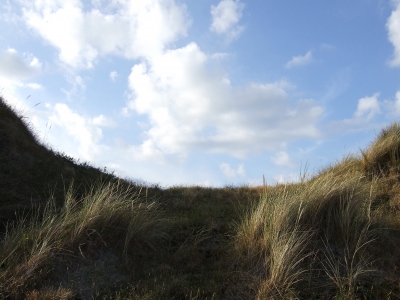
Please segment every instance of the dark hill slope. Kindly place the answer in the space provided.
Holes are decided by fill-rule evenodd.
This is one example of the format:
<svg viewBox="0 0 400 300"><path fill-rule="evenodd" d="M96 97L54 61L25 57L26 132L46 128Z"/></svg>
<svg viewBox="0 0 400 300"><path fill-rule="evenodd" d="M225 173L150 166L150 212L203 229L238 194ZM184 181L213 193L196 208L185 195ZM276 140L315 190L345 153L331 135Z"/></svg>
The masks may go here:
<svg viewBox="0 0 400 300"><path fill-rule="evenodd" d="M66 155L56 152L41 144L26 119L21 113L16 113L0 96L0 221L0 225L14 219L24 211L26 212L42 204L52 196L57 205L61 205L66 191L74 181L74 190L78 195L84 193L85 188L92 183L100 179L107 181L115 178L112 174L108 174L85 163L78 163Z"/></svg>

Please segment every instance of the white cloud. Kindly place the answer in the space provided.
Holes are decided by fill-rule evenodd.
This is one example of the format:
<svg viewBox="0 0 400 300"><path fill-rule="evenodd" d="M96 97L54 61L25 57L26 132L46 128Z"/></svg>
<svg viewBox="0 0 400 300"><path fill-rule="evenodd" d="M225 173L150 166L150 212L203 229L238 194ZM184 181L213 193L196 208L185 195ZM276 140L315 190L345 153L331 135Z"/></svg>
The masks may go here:
<svg viewBox="0 0 400 300"><path fill-rule="evenodd" d="M35 90L39 90L43 88L43 86L39 84L35 83L30 83L26 84L27 86L28 87Z"/></svg>
<svg viewBox="0 0 400 300"><path fill-rule="evenodd" d="M14 49L11 48L0 54L0 76L8 78L12 80L22 80L30 78L38 74L41 70L41 63L36 57L31 54L25 54L21 55Z"/></svg>
<svg viewBox="0 0 400 300"><path fill-rule="evenodd" d="M243 163L242 165L241 163L236 170L231 167L230 164L226 163L221 163L220 166L220 168L225 176L229 178L234 178L238 176L242 176L242 177L246 175L246 174Z"/></svg>
<svg viewBox="0 0 400 300"><path fill-rule="evenodd" d="M395 109L396 114L400 115L400 91L397 91L396 94L396 98L394 103Z"/></svg>
<svg viewBox="0 0 400 300"><path fill-rule="evenodd" d="M323 50L332 51L330 50L335 50L336 48L335 46L330 44L324 43L320 45L320 48Z"/></svg>
<svg viewBox="0 0 400 300"><path fill-rule="evenodd" d="M112 81L115 82L115 80L118 75L117 71L111 71L109 76Z"/></svg>
<svg viewBox="0 0 400 300"><path fill-rule="evenodd" d="M211 58L217 60L222 60L230 56L230 54L228 53L215 53L211 55Z"/></svg>
<svg viewBox="0 0 400 300"><path fill-rule="evenodd" d="M62 1L56 0L49 0L45 1L38 0L34 1L24 1L23 18L29 27L36 32L44 39L59 50L59 60L72 68L91 68L98 58L105 55L118 55L128 58L152 57L160 54L168 44L175 41L177 37L186 35L189 24L185 6L176 4L174 0L146 0L136 1L124 0L114 1L110 3L98 1L93 3L91 9L86 10L81 0Z"/></svg>
<svg viewBox="0 0 400 300"><path fill-rule="evenodd" d="M288 153L284 151L279 151L275 156L271 157L272 160L274 164L278 165L282 165L291 166L293 165L291 161Z"/></svg>
<svg viewBox="0 0 400 300"><path fill-rule="evenodd" d="M362 118L368 121L372 119L376 114L380 113L380 105L378 99L379 93L375 93L373 96L367 97L362 98L358 100L358 104L357 109L354 115L357 118Z"/></svg>
<svg viewBox="0 0 400 300"><path fill-rule="evenodd" d="M67 76L67 80L70 84L71 86L69 90L63 89L62 87L61 91L69 98L73 97L81 91L85 90L86 88L84 81L84 80L81 76L77 75L73 76Z"/></svg>
<svg viewBox="0 0 400 300"><path fill-rule="evenodd" d="M40 84L30 82L26 83L26 81L34 77L40 73L42 69L42 64L35 56L30 53L26 53L20 54L14 49L10 48L0 54L0 89L6 89L9 93L14 95L18 94L17 91L18 88L23 88L38 89L42 88Z"/></svg>
<svg viewBox="0 0 400 300"><path fill-rule="evenodd" d="M392 1L395 7L390 16L386 24L386 25L388 32L388 36L390 41L393 45L394 46L394 50L393 59L389 62L392 67L400 66L400 1L396 0L398 1Z"/></svg>
<svg viewBox="0 0 400 300"><path fill-rule="evenodd" d="M112 120L108 118L103 115L99 115L91 120L90 123L91 124L101 127L116 127L117 124Z"/></svg>
<svg viewBox="0 0 400 300"><path fill-rule="evenodd" d="M160 155L179 155L184 158L188 152L197 150L209 152L225 153L238 157L244 157L247 153L265 150L275 150L288 142L303 138L316 138L320 134L316 126L323 109L312 100L300 100L296 103L290 103L286 90L287 84L283 82L260 84L254 83L239 87L232 87L224 74L210 71L207 66L211 58L201 51L194 42L185 47L168 51L151 61L135 65L132 69L129 80L132 98L123 112L133 111L147 116L149 129L144 132L144 141L141 147L134 150Z"/></svg>
<svg viewBox="0 0 400 300"><path fill-rule="evenodd" d="M297 183L300 181L300 177L298 174L294 173L290 173L288 174L280 174L273 177L273 180L274 178L276 184L280 184L291 183Z"/></svg>
<svg viewBox="0 0 400 300"><path fill-rule="evenodd" d="M367 96L359 99L356 111L354 112L353 117L337 121L334 121L327 125L326 131L332 134L337 133L341 134L345 133L352 132L374 128L374 121L376 121L376 116L381 113L381 108L384 103L388 107L392 107L388 109L395 110L393 107L396 106L396 103L388 101L382 103L378 98L380 93L376 93L371 96Z"/></svg>
<svg viewBox="0 0 400 300"><path fill-rule="evenodd" d="M149 161L154 162L160 164L165 164L166 162L164 155L164 153L159 149L158 149L157 145L153 140L149 139L148 139L138 146L132 145L127 149L127 151L134 160L139 161Z"/></svg>
<svg viewBox="0 0 400 300"><path fill-rule="evenodd" d="M285 67L289 69L290 68L297 66L303 66L308 64L312 62L313 58L312 53L311 51L308 51L305 55L293 56L292 59L285 64Z"/></svg>
<svg viewBox="0 0 400 300"><path fill-rule="evenodd" d="M44 144L48 145L52 148L63 152L73 157L82 161L89 161L94 165L101 168L105 166L111 171L116 170L118 175L124 177L128 176L133 179L144 178L149 182L153 183L160 182L163 184L173 185L197 182L201 180L205 181L204 176L199 176L200 171L193 175L182 172L179 165L172 161L163 161L169 166L160 165L158 160L142 163L137 160L143 160L139 157L136 157L137 153L144 153L142 152L133 151L134 146L124 145L109 145L110 141L103 139L103 132L101 128L108 124L104 120L111 120L107 117L102 115L95 117L83 115L62 102L55 105L48 103L36 106L28 105L19 99L12 99L12 101L6 101L19 109L25 117L27 116ZM115 129L111 128L107 131L113 131L118 136L120 132L119 128ZM212 175L205 178L213 178L212 182L216 183ZM141 145L137 147L146 147L146 145ZM148 148L152 151L152 147Z"/></svg>
<svg viewBox="0 0 400 300"><path fill-rule="evenodd" d="M216 6L212 5L211 7L212 23L210 27L211 31L221 35L227 35L228 40L232 40L238 37L245 27L237 25L240 20L242 16L242 12L245 5L238 0L223 0Z"/></svg>
<svg viewBox="0 0 400 300"><path fill-rule="evenodd" d="M94 156L99 152L99 143L103 136L101 128L97 127L91 120L80 115L72 110L65 104L61 103L57 103L52 110L48 120L52 124L62 128L68 135L70 139L75 140L78 144L78 152L81 157L88 161L93 161Z"/></svg>
<svg viewBox="0 0 400 300"><path fill-rule="evenodd" d="M17 23L19 20L20 22L20 17L16 14L15 9L15 5L13 2L9 1L1 1L0 6L0 20L4 21L10 24Z"/></svg>

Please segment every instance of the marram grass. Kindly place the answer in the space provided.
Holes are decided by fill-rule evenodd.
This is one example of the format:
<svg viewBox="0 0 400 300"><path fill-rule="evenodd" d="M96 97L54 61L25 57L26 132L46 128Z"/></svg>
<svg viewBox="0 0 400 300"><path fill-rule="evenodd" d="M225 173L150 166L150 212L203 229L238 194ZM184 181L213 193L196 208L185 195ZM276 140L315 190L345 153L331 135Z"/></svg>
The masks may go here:
<svg viewBox="0 0 400 300"><path fill-rule="evenodd" d="M135 251L140 247L154 249L165 236L159 211L155 202L144 202L138 194L129 189L125 189L116 184L101 184L96 187L92 187L86 196L81 199L76 199L71 188L67 193L64 204L60 211L56 211L50 201L41 216L37 215L30 220L22 220L9 228L2 241L0 249L0 261L1 265L0 278L0 296L15 298L24 293L24 289L28 289L49 276L55 276L52 272L53 266L62 264L70 257L82 257L94 255L104 249L122 257L124 261L135 256L131 251Z"/></svg>
<svg viewBox="0 0 400 300"><path fill-rule="evenodd" d="M17 114L0 99L0 299L218 299L400 299L400 125L395 123L382 130L373 143L359 154L351 154L311 176L302 176L300 182L261 187L233 186L214 188L177 186L166 189L121 179L40 145L21 114Z"/></svg>

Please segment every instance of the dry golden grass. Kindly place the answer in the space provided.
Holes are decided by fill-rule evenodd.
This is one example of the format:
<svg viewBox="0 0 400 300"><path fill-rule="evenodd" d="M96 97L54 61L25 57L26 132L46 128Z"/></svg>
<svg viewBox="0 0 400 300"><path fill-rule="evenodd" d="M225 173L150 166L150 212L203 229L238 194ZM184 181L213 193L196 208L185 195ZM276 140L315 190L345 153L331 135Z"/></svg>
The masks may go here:
<svg viewBox="0 0 400 300"><path fill-rule="evenodd" d="M356 299L360 291L359 287L368 285L378 277L377 268L373 265L379 258L368 252L375 247L379 247L375 242L383 231L380 227L380 215L370 207L376 196L378 182L366 180L362 173L354 169L354 159L350 160L351 165L345 166L347 157L344 162L325 170L316 177L302 183L266 189L258 204L244 217L238 228L235 246L237 258L254 280L250 284L256 299L291 299L315 297L324 289L328 289L327 298L336 296L342 299ZM312 288L307 291L306 286Z"/></svg>
<svg viewBox="0 0 400 300"><path fill-rule="evenodd" d="M59 213L49 204L42 215L38 215L32 220L22 220L8 231L2 242L0 250L0 256L2 268L0 274L0 293L17 298L39 282L46 281L48 276L55 276L52 272L56 265L63 264L65 259L69 256L81 257L92 256L104 248L110 249L115 253L124 258L125 262L132 256L131 252L139 248L156 249L157 245L165 236L160 216L155 202L144 203L136 193L128 189L123 189L118 185L107 184L92 188L84 198L79 200L75 199L71 188L67 193L64 206Z"/></svg>
<svg viewBox="0 0 400 300"><path fill-rule="evenodd" d="M399 169L398 170L400 159L400 123L393 123L393 124L383 129L376 139L366 151L362 151L361 168L365 175L371 177L369 178L387 176L389 173L394 171L398 173Z"/></svg>
<svg viewBox="0 0 400 300"><path fill-rule="evenodd" d="M400 159L400 125L396 123L384 129L374 142L359 155L351 155L311 176L303 174L299 183L257 187L231 186L220 188L191 187L179 186L163 189L156 185L146 186L123 180L85 164L78 164L69 157L52 151L39 144L29 129L22 115L13 115L12 109L0 101L0 170L0 259L0 299L223 299L400 299Z"/></svg>
<svg viewBox="0 0 400 300"><path fill-rule="evenodd" d="M26 300L68 300L73 298L73 294L70 290L62 288L54 289L49 288L51 289L46 289L38 291L34 290L30 292L26 295Z"/></svg>

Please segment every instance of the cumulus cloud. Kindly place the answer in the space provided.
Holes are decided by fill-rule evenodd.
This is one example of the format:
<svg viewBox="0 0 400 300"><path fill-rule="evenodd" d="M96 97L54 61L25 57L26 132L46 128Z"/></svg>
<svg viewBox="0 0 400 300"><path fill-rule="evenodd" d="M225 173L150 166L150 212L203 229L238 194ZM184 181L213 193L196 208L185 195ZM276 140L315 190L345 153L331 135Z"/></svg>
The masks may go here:
<svg viewBox="0 0 400 300"><path fill-rule="evenodd" d="M391 59L390 64L392 67L396 67L400 66L400 1L396 0L398 1L392 1L394 5L394 9L391 14L386 24L386 25L388 32L388 37L391 43L393 44L394 48L394 52L392 60Z"/></svg>
<svg viewBox="0 0 400 300"><path fill-rule="evenodd" d="M211 58L200 50L194 42L184 47L168 51L151 61L137 64L133 67L129 79L129 85L132 92L132 97L124 111L131 111L148 116L148 129L145 133L142 148L135 148L139 151L146 149L146 153L170 155L184 155L189 151L200 151L224 153L237 157L244 157L247 153L265 150L274 150L291 141L303 138L317 138L319 134L316 124L322 113L322 108L311 99L302 99L294 103L289 101L286 89L288 85L284 82L270 83L254 83L238 87L232 87L224 74L212 71L206 67Z"/></svg>
<svg viewBox="0 0 400 300"><path fill-rule="evenodd" d="M373 128L375 119L377 115L381 113L385 103L387 107L392 107L391 110L393 110L393 106L396 106L396 103L392 102L386 101L386 103L379 101L379 93L376 93L371 96L367 96L359 99L358 101L357 108L351 118L349 118L337 121L334 121L327 125L327 131L331 133L329 134L338 133L342 134L348 132L353 132Z"/></svg>
<svg viewBox="0 0 400 300"><path fill-rule="evenodd" d="M182 162L191 151L228 154L237 157L244 157L249 153L267 150L275 151L290 142L302 138L316 138L320 136L317 124L324 110L311 99L292 100L288 92L289 88L286 82L262 83L252 83L235 87L231 85L227 74L211 65L229 55L224 53L205 54L195 42L174 50L168 47L186 33L190 23L184 6L176 4L174 0L112 1L95 1L84 5L81 0L64 1L52 0L40 1L25 1L23 18L31 29L57 49L61 62L77 70L92 67L100 57L107 55L117 55L130 59L141 59L132 67L129 79L131 97L124 110L128 114L135 113L144 116L147 123L142 126L142 142L134 145L124 144L118 151L126 156L128 160L149 161L160 164L171 162L171 157ZM103 134L102 127L117 126L113 121L102 115L95 117L85 117L60 102L51 109L50 121L73 139L80 156L90 161L100 151ZM237 37L243 29L239 24L244 6L240 1L224 0L210 10L214 21L209 29L230 39ZM73 89L64 92L70 96L85 88L84 77L72 75L68 77ZM236 169L227 164L221 164L220 169L228 176L245 176L243 164ZM278 163L288 163L283 155L275 157ZM114 70L109 75L112 81L118 75Z"/></svg>
<svg viewBox="0 0 400 300"><path fill-rule="evenodd" d="M287 69L298 66L303 66L308 64L312 62L313 59L311 50L310 52L309 50L305 55L293 56L291 60L286 63L285 66Z"/></svg>
<svg viewBox="0 0 400 300"><path fill-rule="evenodd" d="M293 166L292 165L292 161L291 163L289 155L287 152L283 151L279 151L275 156L271 157L272 160L274 164L279 165Z"/></svg>
<svg viewBox="0 0 400 300"><path fill-rule="evenodd" d="M372 119L376 114L380 113L380 105L378 99L379 93L375 93L373 96L367 97L362 98L358 100L358 104L357 109L354 115L357 118L362 118L368 121Z"/></svg>
<svg viewBox="0 0 400 300"><path fill-rule="evenodd" d="M61 127L70 137L78 143L78 151L81 157L88 161L93 161L93 157L99 150L99 143L103 136L102 131L90 118L86 118L75 112L66 105L67 104L59 103L52 108L49 120L53 125Z"/></svg>
<svg viewBox="0 0 400 300"><path fill-rule="evenodd" d="M104 1L94 1L90 9L86 9L81 0L62 1L56 0L38 1L24 1L23 18L31 29L36 32L44 39L59 50L59 60L72 68L91 68L99 57L110 54L130 58L150 57L158 55L164 50L166 46L181 36L185 35L190 24L187 15L185 6L176 4L174 0L151 0L133 1L127 0L113 1L107 5Z"/></svg>
<svg viewBox="0 0 400 300"><path fill-rule="evenodd" d="M138 146L134 145L130 145L125 149L124 149L127 154L128 152L130 157L137 161L141 161L154 162L162 165L166 163L167 162L165 158L164 153L159 149L154 141L149 139L149 140L144 141L141 145Z"/></svg>
<svg viewBox="0 0 400 300"><path fill-rule="evenodd" d="M245 176L246 174L243 163L242 165L241 163L236 170L229 165L231 164L225 163L221 163L220 166L220 168L223 173L226 177L231 179L236 177L239 176Z"/></svg>
<svg viewBox="0 0 400 300"><path fill-rule="evenodd" d="M230 40L237 38L240 34L243 31L244 27L239 25L238 24L242 16L242 12L244 8L244 4L237 0L223 0L216 6L212 5L211 7L212 23L210 27L210 30L220 35L226 35L229 41Z"/></svg>

